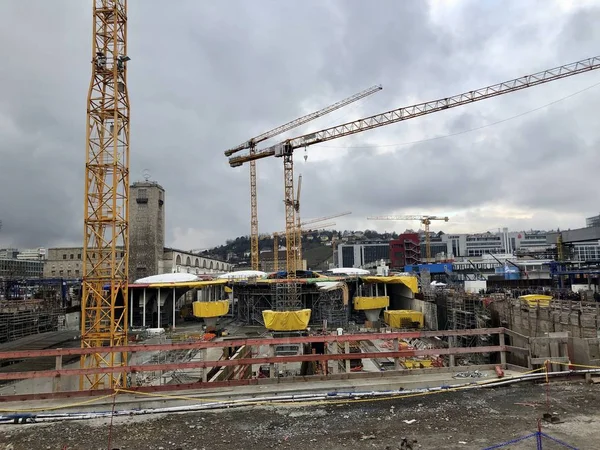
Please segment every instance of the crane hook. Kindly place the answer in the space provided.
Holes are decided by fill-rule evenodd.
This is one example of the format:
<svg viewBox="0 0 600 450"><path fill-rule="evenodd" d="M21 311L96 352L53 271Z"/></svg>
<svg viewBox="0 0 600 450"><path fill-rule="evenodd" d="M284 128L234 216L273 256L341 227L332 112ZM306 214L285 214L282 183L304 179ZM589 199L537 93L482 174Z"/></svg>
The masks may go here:
<svg viewBox="0 0 600 450"><path fill-rule="evenodd" d="M304 151L305 149L304 160L307 161L308 156L307 152L307 148L305 146Z"/></svg>

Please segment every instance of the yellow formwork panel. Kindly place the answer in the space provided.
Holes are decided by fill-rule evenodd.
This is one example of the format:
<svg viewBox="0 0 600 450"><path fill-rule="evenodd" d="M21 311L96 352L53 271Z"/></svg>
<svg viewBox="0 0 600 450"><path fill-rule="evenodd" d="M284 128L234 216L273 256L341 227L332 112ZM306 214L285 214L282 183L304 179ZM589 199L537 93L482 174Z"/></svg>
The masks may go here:
<svg viewBox="0 0 600 450"><path fill-rule="evenodd" d="M428 368L432 367L433 363L431 360L425 359L421 359L417 360L413 359L408 359L402 362L402 364L408 369Z"/></svg>
<svg viewBox="0 0 600 450"><path fill-rule="evenodd" d="M264 310L262 313L265 326L268 330L279 331L298 331L307 329L311 314L311 309L301 309L303 310L289 311L280 311Z"/></svg>
<svg viewBox="0 0 600 450"><path fill-rule="evenodd" d="M533 294L529 294L525 295L518 297L518 298L525 302L531 307L548 307L553 296L545 295Z"/></svg>
<svg viewBox="0 0 600 450"><path fill-rule="evenodd" d="M418 285L418 280L416 276L389 276L385 277L381 276L365 276L360 278L366 283L372 283L395 284L403 284L409 288L410 288L413 293L418 293L419 290Z"/></svg>
<svg viewBox="0 0 600 450"><path fill-rule="evenodd" d="M412 325L413 322L418 322L421 329L424 325L424 317L422 312L413 310L388 310L384 312L384 322L389 326L393 328L406 328L407 326L402 323L408 321Z"/></svg>
<svg viewBox="0 0 600 450"><path fill-rule="evenodd" d="M381 308L385 308L389 306L389 296L378 296L376 297L354 297L353 301L355 310L368 310Z"/></svg>
<svg viewBox="0 0 600 450"><path fill-rule="evenodd" d="M229 300L218 300L216 301L203 302L197 301L192 303L193 310L193 314L195 317L204 318L219 317L224 315L228 313L229 309Z"/></svg>

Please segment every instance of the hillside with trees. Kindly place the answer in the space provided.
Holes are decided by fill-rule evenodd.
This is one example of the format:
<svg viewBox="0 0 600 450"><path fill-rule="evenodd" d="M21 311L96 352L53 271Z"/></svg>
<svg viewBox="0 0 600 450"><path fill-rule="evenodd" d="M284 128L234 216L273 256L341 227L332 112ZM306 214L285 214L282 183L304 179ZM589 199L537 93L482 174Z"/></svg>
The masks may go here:
<svg viewBox="0 0 600 450"><path fill-rule="evenodd" d="M302 240L303 258L307 260L307 266L315 270L327 268L327 264L331 261L333 253L332 248L332 240L335 238L339 244L380 241L388 241L398 237L398 233L381 233L369 229L363 231L345 230L322 230L303 233ZM250 244L250 236L242 236L227 240L225 244L205 251L204 254L226 261L231 262L239 266L249 266ZM272 236L261 236L259 247L260 252L272 252L274 243ZM285 246L285 236L279 236L279 246Z"/></svg>

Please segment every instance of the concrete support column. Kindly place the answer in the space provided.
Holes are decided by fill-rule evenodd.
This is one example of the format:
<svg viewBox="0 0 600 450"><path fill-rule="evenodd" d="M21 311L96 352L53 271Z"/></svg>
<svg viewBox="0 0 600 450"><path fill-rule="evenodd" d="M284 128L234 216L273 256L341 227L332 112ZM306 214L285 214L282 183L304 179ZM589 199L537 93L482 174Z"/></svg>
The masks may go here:
<svg viewBox="0 0 600 450"><path fill-rule="evenodd" d="M276 378L277 374L275 372L275 364L270 362L269 367L270 378ZM270 357L275 357L275 346L270 344L269 345L269 351L268 353Z"/></svg>
<svg viewBox="0 0 600 450"><path fill-rule="evenodd" d="M454 342L455 338L454 336L449 336L448 339L448 346L451 351L454 346ZM455 365L455 356L454 354L450 354L449 357L449 365L450 367L454 367Z"/></svg>
<svg viewBox="0 0 600 450"><path fill-rule="evenodd" d="M157 306L157 328L161 328L161 316L160 297L161 289L159 288L158 287Z"/></svg>
<svg viewBox="0 0 600 450"><path fill-rule="evenodd" d="M173 299L172 314L172 328L175 329L176 325L176 303L175 305L176 299L176 291L174 287L172 291L173 295Z"/></svg>
<svg viewBox="0 0 600 450"><path fill-rule="evenodd" d="M387 293L387 284L384 283L383 288L384 286L384 296L385 296L389 295ZM389 307L390 306L386 306L385 309L387 311Z"/></svg>
<svg viewBox="0 0 600 450"><path fill-rule="evenodd" d="M508 368L507 367L506 358L506 353L505 349L500 351L500 355L501 367L504 369ZM499 345L502 347L506 346L505 345L505 334L500 332L499 337Z"/></svg>
<svg viewBox="0 0 600 450"><path fill-rule="evenodd" d="M345 371L346 373L350 373L351 371L351 364L350 359L346 359L345 362ZM350 353L350 345L349 341L346 341L344 347L344 351L348 356Z"/></svg>
<svg viewBox="0 0 600 450"><path fill-rule="evenodd" d="M400 364L399 357L394 357L394 370L396 371L400 370ZM393 341L393 346L394 352L398 352L399 350L399 339L397 338L396 337Z"/></svg>
<svg viewBox="0 0 600 450"><path fill-rule="evenodd" d="M330 344L331 346L330 353L333 354L338 354L338 342L334 342ZM339 360L333 360L333 368L332 373L334 374L338 374L339 372Z"/></svg>
<svg viewBox="0 0 600 450"><path fill-rule="evenodd" d="M201 370L202 378L202 382L207 382L207 378L208 370L205 366ZM207 355L207 349L205 348L200 350L201 356L202 361L206 361Z"/></svg>
<svg viewBox="0 0 600 450"><path fill-rule="evenodd" d="M56 375L58 376L54 377L53 384L53 392L60 392L61 390L61 375ZM63 366L62 361L63 363L63 360L62 355L57 355L55 359L55 369L57 370L61 370ZM57 349L60 350L62 349Z"/></svg>
<svg viewBox="0 0 600 450"><path fill-rule="evenodd" d="M143 314L142 322L142 326L145 327L146 325L146 288L144 288L143 291L143 307L142 316Z"/></svg>

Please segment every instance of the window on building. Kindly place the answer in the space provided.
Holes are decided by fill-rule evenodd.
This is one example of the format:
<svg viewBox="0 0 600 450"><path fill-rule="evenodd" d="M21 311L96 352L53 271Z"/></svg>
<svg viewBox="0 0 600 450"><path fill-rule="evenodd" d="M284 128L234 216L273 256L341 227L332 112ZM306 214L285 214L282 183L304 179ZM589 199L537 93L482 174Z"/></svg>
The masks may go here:
<svg viewBox="0 0 600 450"><path fill-rule="evenodd" d="M60 270L59 273L60 276L62 277L64 274L64 270Z"/></svg>
<svg viewBox="0 0 600 450"><path fill-rule="evenodd" d="M67 255L65 254L63 254L63 260L66 260L67 259Z"/></svg>
<svg viewBox="0 0 600 450"><path fill-rule="evenodd" d="M136 202L139 204L147 204L148 202L148 200L147 189L138 189L137 194Z"/></svg>
<svg viewBox="0 0 600 450"><path fill-rule="evenodd" d="M70 254L70 259L73 260L74 258L74 254Z"/></svg>
<svg viewBox="0 0 600 450"><path fill-rule="evenodd" d="M81 260L82 255L80 254L78 254L77 257L77 259Z"/></svg>
<svg viewBox="0 0 600 450"><path fill-rule="evenodd" d="M75 275L78 276L80 275L80 272L77 268L75 271Z"/></svg>

